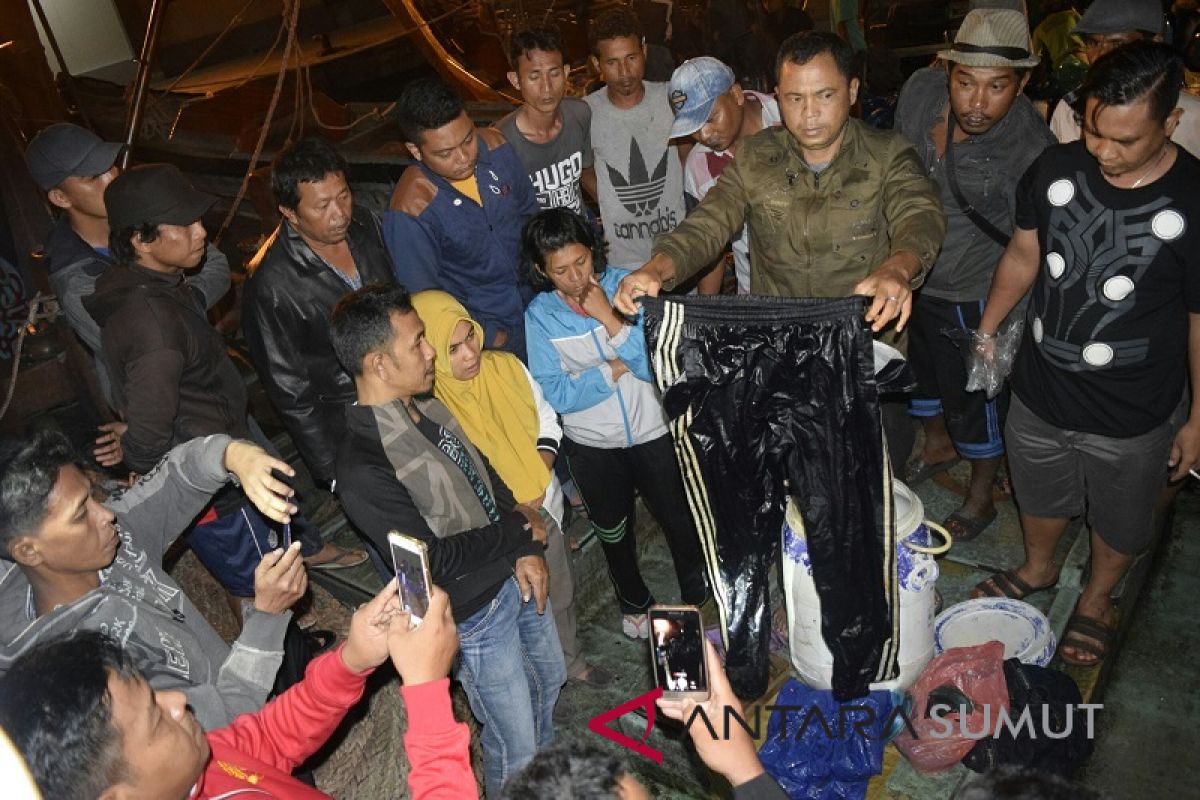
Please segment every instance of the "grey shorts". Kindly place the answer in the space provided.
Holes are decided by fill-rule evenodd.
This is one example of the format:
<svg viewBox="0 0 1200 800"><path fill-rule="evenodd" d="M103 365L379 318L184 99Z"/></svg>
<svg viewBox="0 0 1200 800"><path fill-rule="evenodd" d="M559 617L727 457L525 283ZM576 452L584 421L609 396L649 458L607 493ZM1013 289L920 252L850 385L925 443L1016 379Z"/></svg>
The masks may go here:
<svg viewBox="0 0 1200 800"><path fill-rule="evenodd" d="M1111 547L1122 554L1137 554L1149 544L1153 534L1153 512L1156 500L1168 477L1167 463L1175 434L1185 419L1187 406L1182 402L1170 419L1145 434L1128 438L1117 438L1056 428L1039 417L1013 395L1008 416L1005 437L1014 496L1021 513L1040 517L1069 518L1086 512L1088 525Z"/></svg>

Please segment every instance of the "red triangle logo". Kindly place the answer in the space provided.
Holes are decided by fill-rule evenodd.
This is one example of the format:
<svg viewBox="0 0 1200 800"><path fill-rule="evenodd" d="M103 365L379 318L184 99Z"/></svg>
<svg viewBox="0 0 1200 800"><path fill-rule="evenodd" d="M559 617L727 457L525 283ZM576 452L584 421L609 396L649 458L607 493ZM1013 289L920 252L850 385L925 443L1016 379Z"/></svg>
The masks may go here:
<svg viewBox="0 0 1200 800"><path fill-rule="evenodd" d="M650 759L661 766L665 757L661 752L648 746L645 742L649 737L653 728L656 712L656 701L663 696L663 689L659 687L632 699L594 717L588 723L589 730ZM608 726L607 723L639 708L646 708L647 726L641 741L636 740Z"/></svg>

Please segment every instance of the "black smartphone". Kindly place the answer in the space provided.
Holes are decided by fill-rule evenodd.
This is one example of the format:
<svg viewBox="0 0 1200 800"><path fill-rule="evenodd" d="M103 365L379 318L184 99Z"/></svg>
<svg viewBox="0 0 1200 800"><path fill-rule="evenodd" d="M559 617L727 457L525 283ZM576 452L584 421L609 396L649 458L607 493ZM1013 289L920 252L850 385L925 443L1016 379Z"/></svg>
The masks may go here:
<svg viewBox="0 0 1200 800"><path fill-rule="evenodd" d="M703 626L699 609L695 606L655 605L649 609L650 636L649 641L656 684L663 689L663 696L672 699L691 698L698 701L708 699L710 692L706 669Z"/></svg>

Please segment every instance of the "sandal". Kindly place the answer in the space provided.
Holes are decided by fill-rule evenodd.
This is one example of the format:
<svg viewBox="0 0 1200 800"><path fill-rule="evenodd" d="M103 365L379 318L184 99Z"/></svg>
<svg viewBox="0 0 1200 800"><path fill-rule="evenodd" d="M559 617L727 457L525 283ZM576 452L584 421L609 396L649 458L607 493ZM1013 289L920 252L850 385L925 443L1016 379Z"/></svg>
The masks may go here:
<svg viewBox="0 0 1200 800"><path fill-rule="evenodd" d="M305 636L308 637L309 643L313 650L312 656L317 655L327 650L337 643L338 639L337 634L330 630L313 628L305 631Z"/></svg>
<svg viewBox="0 0 1200 800"><path fill-rule="evenodd" d="M907 463L902 471L901 480L906 486L912 488L940 473L948 470L961 461L960 457L956 456L946 461L931 463L925 461L922 457L918 456Z"/></svg>
<svg viewBox="0 0 1200 800"><path fill-rule="evenodd" d="M1110 625L1099 619L1081 614L1077 612L1070 617L1062 639L1059 644L1058 655L1063 662L1075 666L1089 668L1101 665L1112 647L1117 631L1118 615L1117 623ZM1091 661L1068 656L1063 650L1064 646L1095 656Z"/></svg>
<svg viewBox="0 0 1200 800"><path fill-rule="evenodd" d="M941 524L951 536L955 543L968 542L978 537L997 518L997 512L994 508L988 517L975 517L959 509L950 514Z"/></svg>
<svg viewBox="0 0 1200 800"><path fill-rule="evenodd" d="M980 597L999 597L1017 600L1023 600L1031 595L1054 587L1057 583L1057 576L1053 582L1035 588L1019 577L1015 569L1010 569L993 575L976 585L975 590L981 592Z"/></svg>
<svg viewBox="0 0 1200 800"><path fill-rule="evenodd" d="M368 554L363 550L352 550L330 543L325 546L336 554L327 560L315 563L305 559L306 567L310 570L336 570L358 566L368 561Z"/></svg>
<svg viewBox="0 0 1200 800"><path fill-rule="evenodd" d="M635 641L639 639L649 639L649 619L647 614L626 614L622 616L622 632L628 638Z"/></svg>

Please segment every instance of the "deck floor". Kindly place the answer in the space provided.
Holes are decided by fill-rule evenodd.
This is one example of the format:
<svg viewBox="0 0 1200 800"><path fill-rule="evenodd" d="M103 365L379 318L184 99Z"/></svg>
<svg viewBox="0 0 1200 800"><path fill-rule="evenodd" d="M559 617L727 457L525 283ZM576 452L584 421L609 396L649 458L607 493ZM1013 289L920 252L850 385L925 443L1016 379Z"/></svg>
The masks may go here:
<svg viewBox="0 0 1200 800"><path fill-rule="evenodd" d="M1198 796L1181 764L1188 763L1197 738L1193 731L1200 694L1200 672L1187 656L1200 651L1187 600L1200 592L1200 492L1183 492L1153 556L1138 562L1122 589L1123 647L1104 669L1069 669L1088 701L1106 704L1098 716L1096 750L1078 779L1112 798L1181 797ZM577 520L568 532L586 543L575 555L580 634L588 659L618 676L614 684L601 690L568 683L555 716L557 736L615 753L660 798L702 798L728 795L683 741L656 725L648 744L666 754L661 767L588 731L589 719L650 689L652 682L646 645L623 637L602 554L583 520ZM975 541L956 545L940 562L939 587L947 606L965 599L974 585L995 570L1020 563L1022 553L1020 529L1012 502L1002 501L996 522ZM872 800L939 800L950 797L961 782L974 774L960 765L940 775L920 775L889 745L883 773L872 780L867 795ZM1029 599L1049 616L1059 638L1082 584L1087 556L1086 538L1077 523L1069 531L1059 552L1066 565L1058 588ZM343 628L348 616L340 606L358 604L380 584L372 568L365 567L317 576L320 587L317 608L323 627ZM660 602L678 602L678 592L665 541L651 517L643 513L637 525L644 576ZM929 519L939 520L956 507L967 467L961 465L917 488ZM352 790L356 764L337 753L317 775L322 787L340 797ZM321 520L326 537L351 545L355 537L339 514ZM403 713L388 709L387 718L396 720L375 733L399 747ZM645 720L630 713L615 723L625 734L641 739ZM773 585L773 599L779 601L779 586ZM399 779L405 771L400 768L390 774Z"/></svg>

